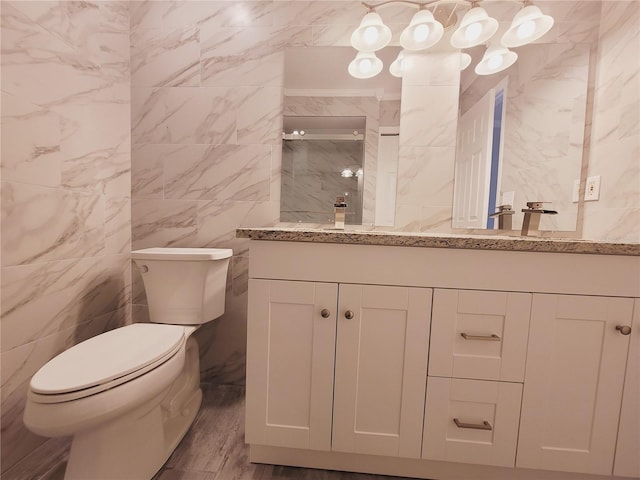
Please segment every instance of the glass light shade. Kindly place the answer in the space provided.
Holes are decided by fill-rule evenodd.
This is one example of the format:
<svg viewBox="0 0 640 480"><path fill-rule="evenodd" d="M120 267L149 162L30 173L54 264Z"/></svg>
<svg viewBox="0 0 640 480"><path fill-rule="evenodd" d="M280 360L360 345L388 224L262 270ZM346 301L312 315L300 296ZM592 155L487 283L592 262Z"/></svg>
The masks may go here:
<svg viewBox="0 0 640 480"><path fill-rule="evenodd" d="M470 64L472 60L472 56L467 53L463 52L461 52L460 57L460 69L461 71L466 69Z"/></svg>
<svg viewBox="0 0 640 480"><path fill-rule="evenodd" d="M502 36L501 43L506 47L516 47L524 45L539 39L551 29L554 23L554 19L548 15L544 15L539 8L533 5L529 5L521 9L515 16L510 27Z"/></svg>
<svg viewBox="0 0 640 480"><path fill-rule="evenodd" d="M481 7L473 7L464 16L458 28L451 37L451 45L457 48L469 48L484 43L492 37L496 32L499 26L498 21L488 16L487 12Z"/></svg>
<svg viewBox="0 0 640 480"><path fill-rule="evenodd" d="M370 12L365 15L357 29L352 33L351 40L351 45L357 50L363 52L373 52L382 49L390 42L392 35L390 28L384 24L380 15L374 12Z"/></svg>
<svg viewBox="0 0 640 480"><path fill-rule="evenodd" d="M412 51L419 51L430 47L434 45L442 38L444 31L443 25L436 21L430 10L419 10L412 18L409 24L402 32L400 38L400 44L404 49Z"/></svg>
<svg viewBox="0 0 640 480"><path fill-rule="evenodd" d="M400 78L402 77L403 71L404 50L401 50L395 60L391 64L389 68L389 72L394 76Z"/></svg>
<svg viewBox="0 0 640 480"><path fill-rule="evenodd" d="M355 59L351 61L348 67L348 71L350 75L356 78L363 79L371 78L380 73L383 67L382 61L372 52L358 52Z"/></svg>
<svg viewBox="0 0 640 480"><path fill-rule="evenodd" d="M346 168L341 171L341 176L345 178L349 178L354 176L354 172L349 168Z"/></svg>
<svg viewBox="0 0 640 480"><path fill-rule="evenodd" d="M488 75L496 73L506 69L515 63L518 57L517 53L511 51L507 48L500 45L493 45L488 47L482 59L475 68L475 73L479 75Z"/></svg>

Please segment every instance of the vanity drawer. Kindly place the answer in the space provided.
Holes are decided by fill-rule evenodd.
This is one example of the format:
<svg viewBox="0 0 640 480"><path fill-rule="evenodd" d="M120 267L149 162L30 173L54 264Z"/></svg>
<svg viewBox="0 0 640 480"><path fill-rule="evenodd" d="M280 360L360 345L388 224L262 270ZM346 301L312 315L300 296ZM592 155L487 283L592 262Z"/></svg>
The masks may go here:
<svg viewBox="0 0 640 480"><path fill-rule="evenodd" d="M522 391L522 384L516 383L433 377L428 377L423 436L422 459L511 467L515 466L515 460Z"/></svg>
<svg viewBox="0 0 640 480"><path fill-rule="evenodd" d="M430 354L428 375L434 376L517 382L523 382L525 365L531 304L531 294L524 293L466 290L451 290L439 289L434 291Z"/></svg>

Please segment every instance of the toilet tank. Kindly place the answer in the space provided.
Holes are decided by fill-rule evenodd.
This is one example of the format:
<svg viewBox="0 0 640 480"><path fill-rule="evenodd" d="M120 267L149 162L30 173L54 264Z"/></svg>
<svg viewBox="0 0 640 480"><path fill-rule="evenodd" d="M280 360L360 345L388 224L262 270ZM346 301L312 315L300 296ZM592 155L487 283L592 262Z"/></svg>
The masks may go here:
<svg viewBox="0 0 640 480"><path fill-rule="evenodd" d="M141 273L147 298L151 322L181 325L198 325L215 319L224 313L226 281L229 262L233 253L231 249L199 248L148 248L130 252L131 256Z"/></svg>

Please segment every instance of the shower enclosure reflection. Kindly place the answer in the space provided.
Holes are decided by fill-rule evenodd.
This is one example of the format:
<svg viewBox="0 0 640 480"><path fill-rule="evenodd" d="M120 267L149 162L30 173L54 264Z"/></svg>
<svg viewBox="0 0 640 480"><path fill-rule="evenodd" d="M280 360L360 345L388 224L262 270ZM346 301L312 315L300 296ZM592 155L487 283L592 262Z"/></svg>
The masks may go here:
<svg viewBox="0 0 640 480"><path fill-rule="evenodd" d="M286 222L311 223L331 223L333 214L333 206L337 196L344 196L347 204L346 224L356 225L362 223L362 206L364 186L364 171L363 167L364 147L364 137L366 117L321 117L285 116L283 123L281 202L281 221Z"/></svg>

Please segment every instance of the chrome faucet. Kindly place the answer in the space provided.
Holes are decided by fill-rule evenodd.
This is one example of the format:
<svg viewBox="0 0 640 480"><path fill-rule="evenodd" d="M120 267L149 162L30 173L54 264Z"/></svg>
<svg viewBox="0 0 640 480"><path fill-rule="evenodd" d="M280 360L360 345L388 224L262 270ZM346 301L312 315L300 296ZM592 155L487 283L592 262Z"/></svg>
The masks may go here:
<svg viewBox="0 0 640 480"><path fill-rule="evenodd" d="M498 230L512 230L512 217L515 212L510 205L506 204L498 206L498 210L489 216L493 218L498 217Z"/></svg>
<svg viewBox="0 0 640 480"><path fill-rule="evenodd" d="M527 208L521 211L525 213L522 228L521 235L526 236L539 236L540 234L539 228L540 220L542 214L557 214L558 212L554 210L543 209L543 204L548 202L527 202Z"/></svg>

